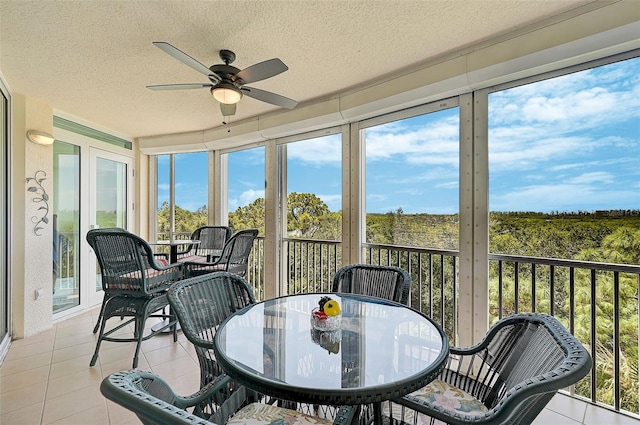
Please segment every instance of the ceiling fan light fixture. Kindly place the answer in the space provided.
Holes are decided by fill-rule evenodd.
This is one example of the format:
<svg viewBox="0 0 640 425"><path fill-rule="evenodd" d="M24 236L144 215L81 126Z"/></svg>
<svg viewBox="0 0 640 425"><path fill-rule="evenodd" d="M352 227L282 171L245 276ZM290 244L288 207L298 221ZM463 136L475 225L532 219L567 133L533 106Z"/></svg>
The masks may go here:
<svg viewBox="0 0 640 425"><path fill-rule="evenodd" d="M231 84L221 83L211 89L212 94L215 99L219 102L225 104L235 104L239 102L242 98L242 92L237 88Z"/></svg>

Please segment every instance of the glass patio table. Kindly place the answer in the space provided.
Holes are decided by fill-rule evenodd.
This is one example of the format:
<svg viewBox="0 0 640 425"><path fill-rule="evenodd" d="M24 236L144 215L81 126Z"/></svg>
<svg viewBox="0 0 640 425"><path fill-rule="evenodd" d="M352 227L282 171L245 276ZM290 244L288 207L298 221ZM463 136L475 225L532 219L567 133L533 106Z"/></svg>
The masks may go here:
<svg viewBox="0 0 640 425"><path fill-rule="evenodd" d="M199 244L202 242L199 240L185 240L176 239L172 240L159 240L155 242L150 242L150 245L165 245L170 247L170 255L169 262L172 264L178 261L178 247L180 246L192 244Z"/></svg>
<svg viewBox="0 0 640 425"><path fill-rule="evenodd" d="M383 401L396 399L426 385L436 377L444 366L449 350L448 340L442 328L425 315L404 305L381 299L352 294L315 293L288 296L267 300L244 308L225 320L218 329L214 338L214 350L218 361L227 374L249 388L272 397L303 403L338 406L374 404L374 423L382 423L381 405ZM312 311L323 296L329 296L342 307L336 330L317 330L312 325Z"/></svg>

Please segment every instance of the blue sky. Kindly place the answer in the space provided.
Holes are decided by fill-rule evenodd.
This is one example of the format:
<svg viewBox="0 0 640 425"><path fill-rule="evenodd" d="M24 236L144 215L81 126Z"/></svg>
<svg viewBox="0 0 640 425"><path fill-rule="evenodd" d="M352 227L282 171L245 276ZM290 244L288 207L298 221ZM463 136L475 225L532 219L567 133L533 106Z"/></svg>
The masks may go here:
<svg viewBox="0 0 640 425"><path fill-rule="evenodd" d="M640 58L630 60L493 93L489 96L489 163L490 211L590 211L602 209L640 209ZM458 108L442 111L366 129L366 211L384 213L402 208L405 213L424 213L441 214L458 212ZM316 193L334 212L341 209L340 134L288 144L288 191ZM234 210L264 196L264 148L258 148L229 155L229 208ZM176 159L177 205L193 211L206 203L206 153L178 155ZM162 162L167 158L161 158L159 196L160 202L168 196Z"/></svg>

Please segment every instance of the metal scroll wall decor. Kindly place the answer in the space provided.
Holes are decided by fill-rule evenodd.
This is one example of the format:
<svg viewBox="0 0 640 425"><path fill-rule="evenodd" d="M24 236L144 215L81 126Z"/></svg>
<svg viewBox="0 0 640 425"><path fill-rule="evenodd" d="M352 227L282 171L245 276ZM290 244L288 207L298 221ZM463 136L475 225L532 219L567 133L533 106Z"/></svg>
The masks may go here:
<svg viewBox="0 0 640 425"><path fill-rule="evenodd" d="M39 215L32 216L31 220L34 224L34 232L37 236L41 236L41 232L44 228L40 224L48 224L49 220L48 218L49 210L49 197L41 183L46 179L46 172L42 170L35 171L34 177L28 177L25 182L33 184L27 188L27 192L33 192L36 196L32 199L34 203L44 203L37 210Z"/></svg>

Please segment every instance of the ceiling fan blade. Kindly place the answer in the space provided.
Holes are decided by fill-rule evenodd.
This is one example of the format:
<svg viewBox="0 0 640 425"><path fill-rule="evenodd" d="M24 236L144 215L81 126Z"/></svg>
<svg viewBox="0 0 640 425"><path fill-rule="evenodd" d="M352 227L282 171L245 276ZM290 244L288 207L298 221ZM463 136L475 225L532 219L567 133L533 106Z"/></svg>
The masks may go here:
<svg viewBox="0 0 640 425"><path fill-rule="evenodd" d="M213 84L207 83L191 83L187 84L171 84L149 85L145 87L152 90L183 90L192 89L209 88L213 86Z"/></svg>
<svg viewBox="0 0 640 425"><path fill-rule="evenodd" d="M289 69L279 58L274 58L250 66L242 70L235 75L235 80L241 79L243 84L248 84L270 78Z"/></svg>
<svg viewBox="0 0 640 425"><path fill-rule="evenodd" d="M278 106L290 109L294 109L298 102L288 98L274 93L258 89L249 87L241 87L241 91L246 95L255 99Z"/></svg>
<svg viewBox="0 0 640 425"><path fill-rule="evenodd" d="M228 104L220 103L220 106L223 117L235 115L236 112L236 108L237 104Z"/></svg>
<svg viewBox="0 0 640 425"><path fill-rule="evenodd" d="M153 44L171 56L199 72L207 76L215 82L219 82L220 78L215 74L207 67L195 59L168 43L164 42L153 42Z"/></svg>

